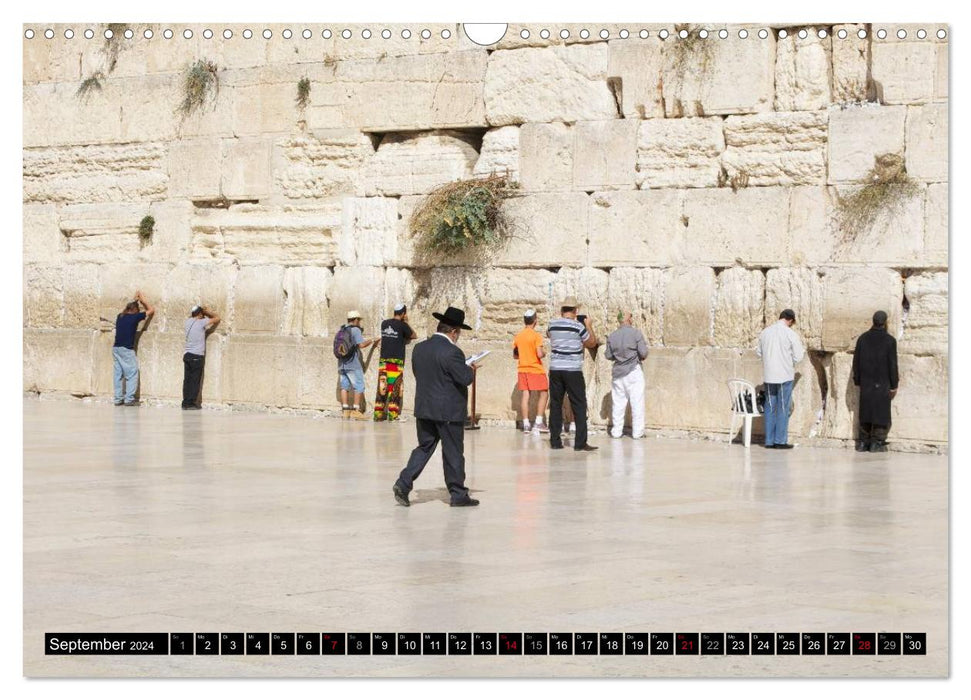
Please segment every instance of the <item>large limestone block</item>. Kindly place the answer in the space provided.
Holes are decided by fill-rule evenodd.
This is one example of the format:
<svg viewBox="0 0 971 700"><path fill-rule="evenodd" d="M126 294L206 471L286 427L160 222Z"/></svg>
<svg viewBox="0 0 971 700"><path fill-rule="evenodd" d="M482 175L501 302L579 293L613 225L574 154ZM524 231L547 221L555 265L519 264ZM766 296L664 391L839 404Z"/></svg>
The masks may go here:
<svg viewBox="0 0 971 700"><path fill-rule="evenodd" d="M162 312L162 303L169 266L165 264L147 263L122 263L112 261L100 266L100 298L99 315L104 320L102 329L113 329L117 315L121 313L128 302L132 301L136 292L140 290L143 295L156 310L152 320L139 326L144 330L150 327L154 330L164 327L172 328L172 324L180 324L181 319L189 314L179 314L177 318L164 318Z"/></svg>
<svg viewBox="0 0 971 700"><path fill-rule="evenodd" d="M137 259L144 246L138 234L140 222L149 213L149 206L145 204L106 203L102 204L85 204L67 205L60 209L58 226L64 238L63 260L71 262L100 262Z"/></svg>
<svg viewBox="0 0 971 700"><path fill-rule="evenodd" d="M96 396L114 397L114 384L113 377L114 369L113 346L115 334L113 330L103 330L94 337L92 344L91 393ZM143 344L139 332L136 336L135 349L139 359L141 375L142 355ZM142 384L140 375L138 389L135 396L140 400L146 396Z"/></svg>
<svg viewBox="0 0 971 700"><path fill-rule="evenodd" d="M641 189L671 187L713 187L717 185L721 169L719 158L725 150L725 138L723 132L723 119L719 117L710 118L650 119L640 122L637 146L636 182Z"/></svg>
<svg viewBox="0 0 971 700"><path fill-rule="evenodd" d="M516 196L507 199L503 205L505 212L512 224L511 236L496 257L494 264L513 267L541 267L585 264L587 259L588 225L588 196L583 193L570 193L564 194L542 193Z"/></svg>
<svg viewBox="0 0 971 700"><path fill-rule="evenodd" d="M60 391L82 396L92 394L93 347L98 332L94 330L71 330L25 329L23 338L24 390L37 392Z"/></svg>
<svg viewBox="0 0 971 700"><path fill-rule="evenodd" d="M50 40L38 33L31 39L22 41L23 75L24 84L55 82L69 82L80 81L79 65L84 45L65 38L62 29L56 33L54 38Z"/></svg>
<svg viewBox="0 0 971 700"><path fill-rule="evenodd" d="M715 293L715 273L710 267L688 267L686 268L672 268L667 271L664 298L664 334L663 338L665 346L685 346L710 345L712 340L713 322L713 297Z"/></svg>
<svg viewBox="0 0 971 700"><path fill-rule="evenodd" d="M892 425L888 440L903 439L933 444L947 443L949 439L948 422L948 400L949 390L948 357L913 356L902 354L897 357L900 380L897 394L891 405Z"/></svg>
<svg viewBox="0 0 971 700"><path fill-rule="evenodd" d="M899 339L898 348L901 353L948 355L948 272L923 272L907 277L904 284L904 294L909 303L909 308L903 316L903 331Z"/></svg>
<svg viewBox="0 0 971 700"><path fill-rule="evenodd" d="M329 281L328 293L330 326L327 334L330 338L346 320L346 314L353 309L362 313L362 326L365 336L369 338L377 336L380 329L380 322L387 317L384 300L385 269L381 267L373 267L358 265L353 267L339 266L334 269L333 276Z"/></svg>
<svg viewBox="0 0 971 700"><path fill-rule="evenodd" d="M483 96L483 83L486 73L487 52L483 49L436 54L401 56L361 60L339 61L336 77L342 83L346 95L342 112L344 124L368 131L392 131L480 127L487 126Z"/></svg>
<svg viewBox="0 0 971 700"><path fill-rule="evenodd" d="M289 267L284 270L283 285L285 299L282 332L289 335L326 336L330 326L327 294L329 283L334 274L327 267Z"/></svg>
<svg viewBox="0 0 971 700"><path fill-rule="evenodd" d="M489 124L498 126L528 122L538 122L612 119L618 117L618 103L607 82L609 51L606 45L600 44L493 51L489 56L484 87L486 113Z"/></svg>
<svg viewBox="0 0 971 700"><path fill-rule="evenodd" d="M608 321L614 321L618 312L630 312L633 317L633 325L642 331L649 346L661 345L663 339L665 278L663 269L657 268L614 267L609 271L608 294Z"/></svg>
<svg viewBox="0 0 971 700"><path fill-rule="evenodd" d="M162 199L167 195L168 178L165 168L166 146L161 143L146 143L108 144L46 148L26 148L23 152L23 193L25 202L47 202L70 203L95 202L125 202Z"/></svg>
<svg viewBox="0 0 971 700"><path fill-rule="evenodd" d="M924 204L925 196L922 187L911 193L903 186L892 186L883 204L866 226L852 224L854 215L852 205L848 205L845 211L839 207L834 212L839 233L832 257L834 261L859 262L871 264L908 265L921 258L924 238ZM837 195L845 201L860 191L859 187L838 188Z"/></svg>
<svg viewBox="0 0 971 700"><path fill-rule="evenodd" d="M651 428L714 431L727 431L731 407L727 382L737 376L740 354L738 350L707 348L664 348L652 348L644 364L647 399L645 406L647 425Z"/></svg>
<svg viewBox="0 0 971 700"><path fill-rule="evenodd" d="M805 111L728 117L725 121L725 141L726 147L722 161L729 177L743 173L748 179L748 186L821 184L826 183L826 154L828 115L825 111Z"/></svg>
<svg viewBox="0 0 971 700"><path fill-rule="evenodd" d="M141 248L140 255L141 260L173 262L183 259L188 255L191 241L191 220L195 209L190 201L178 199L170 199L150 204L149 213L155 220L153 232L148 243Z"/></svg>
<svg viewBox="0 0 971 700"><path fill-rule="evenodd" d="M747 265L775 265L786 259L786 247L789 207L788 190L781 187L755 187L741 189L735 192L728 188L687 190L684 195L684 216L687 220L685 235L685 254L692 262L728 266L738 261Z"/></svg>
<svg viewBox="0 0 971 700"><path fill-rule="evenodd" d="M219 139L176 140L169 148L168 159L169 191L172 197L182 197L194 200L210 200L220 197L221 177L222 145Z"/></svg>
<svg viewBox="0 0 971 700"><path fill-rule="evenodd" d="M276 334L280 332L285 296L283 284L284 268L274 265L242 266L236 277L233 296L233 321L231 330L235 333L265 333Z"/></svg>
<svg viewBox="0 0 971 700"><path fill-rule="evenodd" d="M948 90L949 78L949 44L943 42L936 45L936 66L934 92L934 96L935 100L947 100L949 94Z"/></svg>
<svg viewBox="0 0 971 700"><path fill-rule="evenodd" d="M908 104L928 102L935 98L935 84L937 65L937 45L929 41L901 41L890 38L886 40L874 40L871 45L871 73L879 101L884 104Z"/></svg>
<svg viewBox="0 0 971 700"><path fill-rule="evenodd" d="M63 316L63 325L67 328L95 329L100 327L100 271L98 265L79 263L64 266L62 283L64 311Z"/></svg>
<svg viewBox="0 0 971 700"><path fill-rule="evenodd" d="M426 193L443 184L471 177L474 166L479 156L475 142L470 135L454 131L433 131L418 134L394 133L385 136L373 157L368 160L364 173L367 195L397 196Z"/></svg>
<svg viewBox="0 0 971 700"><path fill-rule="evenodd" d="M662 44L656 34L652 34L648 39L633 43L623 40L610 42L609 49L608 79L620 84L613 89L619 93L623 116L628 119L646 119L664 117L664 108L661 95Z"/></svg>
<svg viewBox="0 0 971 700"><path fill-rule="evenodd" d="M683 260L686 254L684 241L685 229L683 218L683 194L673 189L656 190L598 192L590 197L589 261L591 265L605 266L654 265L671 265Z"/></svg>
<svg viewBox="0 0 971 700"><path fill-rule="evenodd" d="M865 181L874 165L875 156L889 154L904 155L904 125L907 111L906 107L886 107L870 105L831 109L829 127L829 184Z"/></svg>
<svg viewBox="0 0 971 700"><path fill-rule="evenodd" d="M373 155L375 149L370 137L355 130L323 130L295 135L282 140L277 144L276 175L277 185L287 199L316 199L343 194L363 194L361 171L367 159Z"/></svg>
<svg viewBox="0 0 971 700"><path fill-rule="evenodd" d="M908 107L906 126L906 165L908 174L912 177L927 182L943 182L948 180L948 107L946 103L936 103L922 106Z"/></svg>
<svg viewBox="0 0 971 700"><path fill-rule="evenodd" d="M228 337L221 364L221 400L227 403L255 404L276 407L293 406L296 402L297 389L296 352L298 339L288 337L234 334Z"/></svg>
<svg viewBox="0 0 971 700"><path fill-rule="evenodd" d="M184 320L189 317L191 309L196 305L202 305L220 317L221 321L215 328L214 333L219 334L227 333L231 325L231 300L238 270L234 265L225 263L219 264L211 263L180 263L170 270L166 279L164 297L162 301L161 311L167 323L158 330L165 332L184 332Z"/></svg>
<svg viewBox="0 0 971 700"><path fill-rule="evenodd" d="M24 267L23 318L24 326L28 328L56 328L62 325L64 311L63 306L63 270L60 265L30 264Z"/></svg>
<svg viewBox="0 0 971 700"><path fill-rule="evenodd" d="M858 433L859 389L854 386L852 378L852 354L847 352L838 352L824 359L828 390L821 433L822 437L848 440L855 439Z"/></svg>
<svg viewBox="0 0 971 700"><path fill-rule="evenodd" d="M835 188L802 186L790 188L789 237L789 262L793 265L810 265L832 261L841 241L836 213L836 201L838 194Z"/></svg>
<svg viewBox="0 0 971 700"><path fill-rule="evenodd" d="M184 372L183 358L185 347L185 332L177 329L164 333L153 331L144 335L138 346L138 352L140 363L140 395L144 398L159 399L169 401L181 401ZM202 404L217 402L221 401L220 386L221 360L224 336L210 332L208 335L201 389Z"/></svg>
<svg viewBox="0 0 971 700"><path fill-rule="evenodd" d="M222 140L221 181L220 189L223 196L233 200L259 200L267 197L272 190L271 165L273 149L271 140L263 138L245 137Z"/></svg>
<svg viewBox="0 0 971 700"><path fill-rule="evenodd" d="M342 222L342 211L339 203L330 202L321 205L272 207L245 204L235 205L228 209L198 208L192 222L191 256L199 261L215 259L243 263L309 264L329 266L335 264L338 256L338 243Z"/></svg>
<svg viewBox="0 0 971 700"><path fill-rule="evenodd" d="M833 82L833 101L837 103L866 102L869 97L871 89L869 77L870 47L870 38L859 38L858 32L866 26L862 24L848 24L833 26L834 33L844 30L848 33L845 39L836 39L832 40Z"/></svg>
<svg viewBox="0 0 971 700"><path fill-rule="evenodd" d="M66 242L60 231L56 209L53 204L25 203L22 208L23 234L23 256L24 262L56 262L61 260Z"/></svg>
<svg viewBox="0 0 971 700"><path fill-rule="evenodd" d="M818 27L808 27L805 38L800 37L799 31L777 40L775 75L775 111L815 110L827 108L832 100L831 89L833 75L832 50L833 39L828 31L824 39L818 36Z"/></svg>
<svg viewBox="0 0 971 700"><path fill-rule="evenodd" d="M295 407L339 410L341 405L337 364L333 354L331 339L304 338L294 349L294 360L301 371L297 373L296 384ZM367 375L365 381L365 398L369 403L372 399L376 381ZM372 360L372 368L378 363Z"/></svg>
<svg viewBox="0 0 971 700"><path fill-rule="evenodd" d="M713 33L706 39L697 38L694 32L688 40L673 38L664 44L663 94L666 116L670 117L715 115L720 114L742 114L771 111L773 106L775 70L775 40L771 37L763 41L752 36L757 29L751 29L749 38L740 40L735 32L723 41Z"/></svg>
<svg viewBox="0 0 971 700"><path fill-rule="evenodd" d="M762 329L764 314L763 302L765 295L765 275L759 270L750 270L739 267L732 267L718 274L714 302L713 344L717 346L724 347L748 348L754 345L756 338Z"/></svg>
<svg viewBox="0 0 971 700"><path fill-rule="evenodd" d="M429 269L416 270L413 274L415 295L409 308L410 323L421 339L434 332L437 322L431 315L434 312L441 312L449 306L466 310L467 325L473 326L472 336L481 321L479 310L481 306L480 297L480 278L489 273L487 269L479 267L450 267L440 266ZM389 268L388 272L393 284L397 284L396 273ZM386 314L386 308L382 304L381 313Z"/></svg>
<svg viewBox="0 0 971 700"><path fill-rule="evenodd" d="M476 320L475 335L479 340L510 340L521 329L524 311L528 308L535 308L540 316L540 322L544 327L549 320L549 305L555 274L546 270L501 269L491 268L472 280L477 298L474 312Z"/></svg>
<svg viewBox="0 0 971 700"><path fill-rule="evenodd" d="M771 269L766 273L765 290L765 314L764 325L768 326L776 321L783 310L789 308L796 313L796 325L794 329L799 335L808 350L818 350L822 348L823 300L823 284L816 270L803 267Z"/></svg>
<svg viewBox="0 0 971 700"><path fill-rule="evenodd" d="M574 126L575 147L573 181L574 189L589 190L604 188L633 188L635 177L635 154L637 150L638 123L630 120L611 120L613 121L579 122Z"/></svg>
<svg viewBox="0 0 971 700"><path fill-rule="evenodd" d="M947 265L949 248L948 237L948 184L930 184L926 191L925 210L924 253L923 260L928 264L940 264Z"/></svg>
<svg viewBox="0 0 971 700"><path fill-rule="evenodd" d="M822 341L823 349L831 351L852 349L858 336L870 327L872 315L877 309L888 313L888 329L895 335L899 334L903 288L901 276L897 271L883 268L829 268L826 272L823 282L823 304Z"/></svg>
<svg viewBox="0 0 971 700"><path fill-rule="evenodd" d="M572 188L574 146L573 127L560 123L545 124L531 123L520 126L520 154L521 184L524 190L542 191Z"/></svg>
<svg viewBox="0 0 971 700"><path fill-rule="evenodd" d="M505 126L488 130L483 137L480 153L473 170L474 176L506 175L514 182L519 182L520 142L520 126Z"/></svg>
<svg viewBox="0 0 971 700"><path fill-rule="evenodd" d="M346 265L382 265L390 258L389 251L395 244L395 237L398 220L398 201L390 197L367 197L365 198L344 198L343 203L342 226L339 247L341 262Z"/></svg>

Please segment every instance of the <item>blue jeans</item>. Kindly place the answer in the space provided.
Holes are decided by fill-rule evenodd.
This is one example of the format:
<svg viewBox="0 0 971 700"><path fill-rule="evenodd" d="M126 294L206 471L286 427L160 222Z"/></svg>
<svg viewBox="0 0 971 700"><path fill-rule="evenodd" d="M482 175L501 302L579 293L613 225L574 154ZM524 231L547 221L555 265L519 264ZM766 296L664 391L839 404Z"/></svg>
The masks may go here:
<svg viewBox="0 0 971 700"><path fill-rule="evenodd" d="M793 381L780 383L765 383L766 396L764 411L765 445L786 444L788 437L788 424Z"/></svg>
<svg viewBox="0 0 971 700"><path fill-rule="evenodd" d="M358 368L339 368L340 389L345 390L352 390L356 393L363 394L365 390L364 378L363 371Z"/></svg>
<svg viewBox="0 0 971 700"><path fill-rule="evenodd" d="M132 403L135 399L135 395L138 388L139 370L137 358L134 350L128 348L115 346L113 350L114 364L114 403ZM125 381L125 387L124 398L122 381L123 377Z"/></svg>

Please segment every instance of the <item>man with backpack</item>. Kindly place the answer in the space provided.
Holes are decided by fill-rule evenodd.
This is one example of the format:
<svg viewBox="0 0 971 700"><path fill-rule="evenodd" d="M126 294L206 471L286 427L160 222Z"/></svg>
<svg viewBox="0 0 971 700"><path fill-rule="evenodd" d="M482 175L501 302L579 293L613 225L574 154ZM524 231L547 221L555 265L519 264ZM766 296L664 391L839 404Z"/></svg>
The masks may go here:
<svg viewBox="0 0 971 700"><path fill-rule="evenodd" d="M340 328L334 338L334 354L338 361L338 371L341 391L342 417L357 420L366 420L369 418L361 411L365 389L363 368L359 351L373 344L377 339L365 339L361 327L361 314L355 309L347 314L347 323ZM353 403L349 403L349 395L353 390Z"/></svg>

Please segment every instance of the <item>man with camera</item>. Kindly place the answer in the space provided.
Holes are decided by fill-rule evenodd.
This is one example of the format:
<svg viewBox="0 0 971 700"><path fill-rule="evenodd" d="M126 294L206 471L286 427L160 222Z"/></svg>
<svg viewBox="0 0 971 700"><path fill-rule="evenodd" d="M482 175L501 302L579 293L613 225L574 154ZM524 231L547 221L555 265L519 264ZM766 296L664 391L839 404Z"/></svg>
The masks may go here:
<svg viewBox="0 0 971 700"><path fill-rule="evenodd" d="M585 392L585 383L582 371L584 349L597 347L598 341L589 318L584 315L576 315L579 305L575 297L569 295L560 305L561 316L549 323L547 335L551 343L551 353L549 379L550 401L550 440L552 449L563 449L561 432L564 394L568 395L576 427L574 442L574 451L592 451L598 448L587 443L587 408Z"/></svg>

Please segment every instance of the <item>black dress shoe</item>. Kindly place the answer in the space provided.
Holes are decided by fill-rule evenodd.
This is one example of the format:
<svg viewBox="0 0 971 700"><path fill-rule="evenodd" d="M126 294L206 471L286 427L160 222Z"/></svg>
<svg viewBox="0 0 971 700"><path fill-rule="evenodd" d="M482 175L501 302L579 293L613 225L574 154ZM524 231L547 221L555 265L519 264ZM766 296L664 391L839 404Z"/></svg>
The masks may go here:
<svg viewBox="0 0 971 700"><path fill-rule="evenodd" d="M563 444L552 444L551 442L551 449L563 449Z"/></svg>
<svg viewBox="0 0 971 700"><path fill-rule="evenodd" d="M591 444L587 444L580 447L575 447L574 450L577 451L583 451L587 452L594 451L598 449L598 447L590 445Z"/></svg>
<svg viewBox="0 0 971 700"><path fill-rule="evenodd" d="M408 498L408 494L396 484L393 487L393 491L395 499L398 504L406 507L410 506L410 502Z"/></svg>
<svg viewBox="0 0 971 700"><path fill-rule="evenodd" d="M771 445L764 445L764 448L767 449L773 449L777 446L773 444Z"/></svg>
<svg viewBox="0 0 971 700"><path fill-rule="evenodd" d="M190 405L188 406L184 406L183 405L182 410L201 410L201 407L197 405Z"/></svg>
<svg viewBox="0 0 971 700"><path fill-rule="evenodd" d="M480 502L476 499L475 499L469 497L464 500L450 503L450 507L463 507L478 506Z"/></svg>
<svg viewBox="0 0 971 700"><path fill-rule="evenodd" d="M793 449L794 446L791 444L777 444L772 447L775 449Z"/></svg>
<svg viewBox="0 0 971 700"><path fill-rule="evenodd" d="M865 452L869 451L870 443L865 441L858 441L855 450L858 452Z"/></svg>
<svg viewBox="0 0 971 700"><path fill-rule="evenodd" d="M887 452L888 448L886 443L875 442L870 444L869 450L871 453L882 452Z"/></svg>

